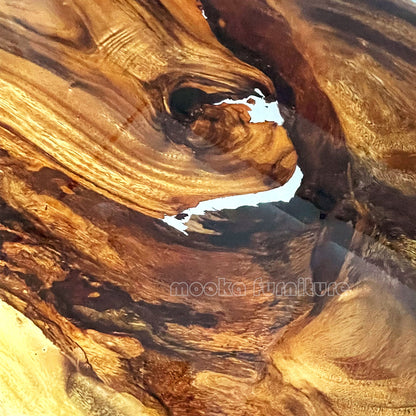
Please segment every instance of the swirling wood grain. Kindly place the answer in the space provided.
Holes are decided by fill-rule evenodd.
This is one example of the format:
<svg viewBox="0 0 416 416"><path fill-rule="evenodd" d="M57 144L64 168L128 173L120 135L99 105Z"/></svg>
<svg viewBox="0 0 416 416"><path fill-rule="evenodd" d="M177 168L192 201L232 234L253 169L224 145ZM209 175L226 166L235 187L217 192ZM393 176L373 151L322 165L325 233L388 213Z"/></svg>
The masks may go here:
<svg viewBox="0 0 416 416"><path fill-rule="evenodd" d="M208 21L201 15L201 4L188 0L0 1L0 300L0 319L4 336L0 344L0 408L9 416L45 414L105 415L201 415L352 416L413 414L415 410L415 324L414 125L414 6L404 1L343 2L335 0L306 1L208 0L202 2ZM256 191L281 185L292 175L297 159L304 174L301 189L289 203L280 202L213 213L191 219L189 236L182 235L157 219L209 198ZM270 99L277 97L286 122L282 128L270 122L251 123L246 105L217 103L226 97L239 98L252 94L257 87ZM351 289L338 296L275 293L260 289L283 283L297 284L300 277L314 283L347 283ZM173 282L210 284L221 279L241 289L232 296L179 296L170 289Z"/></svg>

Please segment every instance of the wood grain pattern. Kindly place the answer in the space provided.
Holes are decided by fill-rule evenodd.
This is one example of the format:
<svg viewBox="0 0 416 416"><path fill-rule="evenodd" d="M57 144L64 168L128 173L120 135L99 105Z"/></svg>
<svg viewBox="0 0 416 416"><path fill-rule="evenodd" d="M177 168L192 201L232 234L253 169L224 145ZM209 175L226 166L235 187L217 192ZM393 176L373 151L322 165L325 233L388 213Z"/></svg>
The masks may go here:
<svg viewBox="0 0 416 416"><path fill-rule="evenodd" d="M54 0L0 0L0 300L0 328L11 335L1 341L0 408L8 416L45 414L106 415L354 416L415 414L415 280L416 276L415 179L415 8L404 0L341 1L205 0L200 4L190 0L76 0L65 2ZM157 219L214 197L263 190L281 185L291 177L297 162L305 175L300 189L292 200L211 213L191 219L188 237L177 232ZM286 124L251 123L247 107L240 104L213 105L227 97L243 98L257 89L278 102ZM338 296L272 293L257 285L296 284L300 277L314 283L345 283L351 288ZM173 282L216 284L220 278L238 289L233 296L179 296L171 290Z"/></svg>
<svg viewBox="0 0 416 416"><path fill-rule="evenodd" d="M201 128L198 115L204 106L220 101L221 97L247 95L260 86L266 95L273 94L273 86L263 74L239 61L217 42L204 20L195 26L195 19L201 16L193 2L184 2L183 7L190 9L187 14L175 16L179 7L173 2L167 4L105 1L64 3L57 1L42 2L39 9L37 1L5 2L2 11L1 87L3 99L1 105L2 128L9 132L2 139L2 147L20 159L31 159L31 154L41 151L44 165L61 170L74 180L110 198L155 217L177 213L203 199L268 189L264 183L285 182L294 171L296 157L290 156L294 150L283 129L269 122L260 127L249 125L248 107L223 106L214 117L224 117L221 138L213 136L208 126ZM175 119L175 92L191 89L201 95L179 112L186 120ZM284 158L285 170L279 177L276 168ZM22 142L17 150L16 141Z"/></svg>

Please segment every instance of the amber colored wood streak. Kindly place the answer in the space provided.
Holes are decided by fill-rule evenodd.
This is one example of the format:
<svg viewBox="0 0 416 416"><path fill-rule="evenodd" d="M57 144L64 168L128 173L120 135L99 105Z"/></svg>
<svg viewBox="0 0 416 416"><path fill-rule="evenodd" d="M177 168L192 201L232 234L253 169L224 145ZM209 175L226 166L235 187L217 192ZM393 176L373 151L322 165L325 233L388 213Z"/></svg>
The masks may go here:
<svg viewBox="0 0 416 416"><path fill-rule="evenodd" d="M7 414L53 414L62 402L62 414L91 415L217 415L336 416L399 415L415 412L414 309L415 254L412 123L415 99L413 88L414 13L403 3L318 1L205 1L204 6L218 41L193 0L109 1L0 1L0 298L15 309L0 310L0 319L12 317L10 338L0 344L0 361L7 361L8 376L0 384L0 402ZM305 176L299 195L290 202L209 214L190 222L190 235L185 237L156 219L216 196L252 192L280 185L289 179L298 160ZM286 119L284 128L271 123L251 123L245 105L212 105L227 96L238 98L249 95L258 87L267 95L277 95ZM347 282L353 289L337 297L279 296L256 290L256 280L268 284L295 282L301 277L320 282ZM246 296L175 296L170 289L172 282L218 282L218 278L247 287ZM193 107L177 101L183 92L192 91ZM48 346L48 358L33 356L43 344ZM342 23L344 18L356 21L353 32Z"/></svg>
<svg viewBox="0 0 416 416"><path fill-rule="evenodd" d="M183 4L133 1L117 2L108 0L99 2L81 1L69 4L58 1L44 1L5 2L1 9L2 46L0 51L2 100L0 106L2 126L18 138L10 142L3 136L2 147L21 159L29 159L30 152L42 153L43 163L60 170L87 187L140 211L156 217L176 213L205 199L268 189L265 183L283 183L294 171L297 158L292 158L281 178L274 167L294 149L286 146L287 139L284 129L269 122L260 128L250 125L246 107L238 110L242 115L222 121L221 151L191 144L195 142L191 120L182 123L173 117L170 98L177 89L190 88L201 90L207 97L188 112L197 111L207 100L220 101L220 96L246 96L259 86L267 96L273 93L273 86L265 75L235 58L218 43L192 0ZM199 141L213 142L208 130ZM190 10L178 16L178 7ZM216 166L227 166L227 175ZM23 142L17 149L16 140ZM270 147L272 138L277 145Z"/></svg>

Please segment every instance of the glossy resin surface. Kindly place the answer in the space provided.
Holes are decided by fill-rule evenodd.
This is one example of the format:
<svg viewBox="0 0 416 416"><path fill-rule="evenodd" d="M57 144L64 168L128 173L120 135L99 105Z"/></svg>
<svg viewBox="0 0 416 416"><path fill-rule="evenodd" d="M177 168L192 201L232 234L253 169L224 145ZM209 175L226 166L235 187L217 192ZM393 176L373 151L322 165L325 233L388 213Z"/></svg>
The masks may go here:
<svg viewBox="0 0 416 416"><path fill-rule="evenodd" d="M104 415L357 416L416 414L416 5L406 0L111 0L0 0L0 416ZM226 197L243 195L242 203L230 202Z"/></svg>

